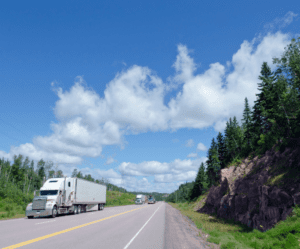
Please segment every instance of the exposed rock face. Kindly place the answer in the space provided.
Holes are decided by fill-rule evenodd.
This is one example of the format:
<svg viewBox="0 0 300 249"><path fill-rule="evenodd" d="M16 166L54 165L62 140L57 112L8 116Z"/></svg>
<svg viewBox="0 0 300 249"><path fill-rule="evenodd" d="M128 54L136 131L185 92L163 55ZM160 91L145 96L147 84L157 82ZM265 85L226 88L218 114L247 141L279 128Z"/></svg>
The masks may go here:
<svg viewBox="0 0 300 249"><path fill-rule="evenodd" d="M206 202L204 206L197 211L209 214L216 213L218 217L228 219L233 219L247 225L247 226L264 231L271 229L277 223L281 220L285 220L292 211L293 205L300 205L300 170L299 171L298 178L296 174L293 180L279 187L271 184L267 184L268 179L274 176L271 172L274 167L279 164L283 167L295 167L295 162L300 169L300 151L298 146L293 150L289 148L281 154L280 152L275 152L274 147L271 151L267 151L264 156L260 158L256 157L250 161L246 159L237 168L235 165L221 171L221 184L217 187L212 185L207 196Z"/></svg>

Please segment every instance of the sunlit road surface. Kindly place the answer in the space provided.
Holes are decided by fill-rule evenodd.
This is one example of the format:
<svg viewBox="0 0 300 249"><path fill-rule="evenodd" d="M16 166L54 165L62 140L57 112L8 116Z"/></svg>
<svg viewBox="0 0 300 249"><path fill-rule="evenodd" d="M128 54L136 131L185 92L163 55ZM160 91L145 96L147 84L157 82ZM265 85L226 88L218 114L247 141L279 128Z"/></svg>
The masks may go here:
<svg viewBox="0 0 300 249"><path fill-rule="evenodd" d="M78 248L82 249L97 248L120 249L149 248L164 248L164 242L165 212L166 204L162 202L158 202L154 204L134 205L114 207L106 207L101 211L97 211L97 205L91 211L77 215L64 215L54 218L39 218L29 219L25 218L0 221L0 248L41 248L45 249L50 248Z"/></svg>

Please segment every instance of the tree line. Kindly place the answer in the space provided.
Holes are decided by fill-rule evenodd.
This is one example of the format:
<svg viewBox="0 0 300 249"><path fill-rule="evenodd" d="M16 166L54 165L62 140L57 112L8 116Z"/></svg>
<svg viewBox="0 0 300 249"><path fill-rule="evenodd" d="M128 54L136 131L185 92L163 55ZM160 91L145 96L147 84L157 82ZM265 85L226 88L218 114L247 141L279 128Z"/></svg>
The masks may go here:
<svg viewBox="0 0 300 249"><path fill-rule="evenodd" d="M276 70L272 72L267 62L263 62L261 68L259 78L257 98L252 109L250 108L247 97L244 100L244 109L242 122L240 126L235 116L227 121L224 133L219 132L217 138L212 138L211 145L207 154L208 160L200 165L195 181L189 183L181 184L178 190L169 195L166 201L175 202L184 202L194 200L211 187L220 183L220 174L221 170L231 163L240 162L241 159L247 157L251 154L256 155L261 155L276 144L280 145L280 150L284 150L285 147L292 144L295 140L300 138L300 37L297 39L292 39L290 44L286 48L281 58L273 58L273 62L276 66Z"/></svg>

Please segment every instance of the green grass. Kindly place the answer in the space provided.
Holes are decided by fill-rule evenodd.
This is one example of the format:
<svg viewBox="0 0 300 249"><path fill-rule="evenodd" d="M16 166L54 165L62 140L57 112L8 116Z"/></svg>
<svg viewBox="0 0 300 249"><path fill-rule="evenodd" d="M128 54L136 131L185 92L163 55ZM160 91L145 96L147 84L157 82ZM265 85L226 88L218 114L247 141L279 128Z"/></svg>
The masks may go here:
<svg viewBox="0 0 300 249"><path fill-rule="evenodd" d="M18 205L7 198L7 199L0 200L0 220L12 219L25 217L25 210L23 206Z"/></svg>
<svg viewBox="0 0 300 249"><path fill-rule="evenodd" d="M108 207L111 206L118 206L127 205L131 205L135 204L136 195L128 193L123 193L116 191L107 191L106 201L106 205L104 205Z"/></svg>
<svg viewBox="0 0 300 249"><path fill-rule="evenodd" d="M206 241L219 245L221 249L234 249L238 248L245 249L255 248L264 249L295 248L300 248L300 207L295 207L292 214L284 221L280 221L274 228L263 233L258 230L250 228L243 224L242 223L231 220L220 219L216 217L216 214L210 215L199 213L193 210L197 205L198 202L202 202L202 205L204 205L203 199L207 194L200 196L196 202L192 203L168 203L172 206L180 211L184 215L190 218L195 224L195 225L205 233L210 235Z"/></svg>

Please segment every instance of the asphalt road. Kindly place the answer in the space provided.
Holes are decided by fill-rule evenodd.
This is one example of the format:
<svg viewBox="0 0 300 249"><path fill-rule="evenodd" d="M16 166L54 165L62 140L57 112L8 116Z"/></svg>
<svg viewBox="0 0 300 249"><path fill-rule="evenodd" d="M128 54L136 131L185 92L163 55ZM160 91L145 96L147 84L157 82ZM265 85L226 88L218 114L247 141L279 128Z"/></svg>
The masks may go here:
<svg viewBox="0 0 300 249"><path fill-rule="evenodd" d="M173 209L171 206L163 202L158 202L154 204L134 205L114 207L106 207L101 211L96 211L97 207L93 207L94 211L91 211L77 215L62 215L54 219L50 218L38 218L30 219L24 218L4 221L0 221L0 248L41 248L45 249L50 248L78 248L82 249L97 248L122 249L130 249L153 248L157 249L174 248L190 248L186 242L188 234L182 235L175 234L180 230L173 229L178 221L178 213L170 211L166 213L166 209ZM205 248L204 244L194 247L195 243L193 241L193 248Z"/></svg>

